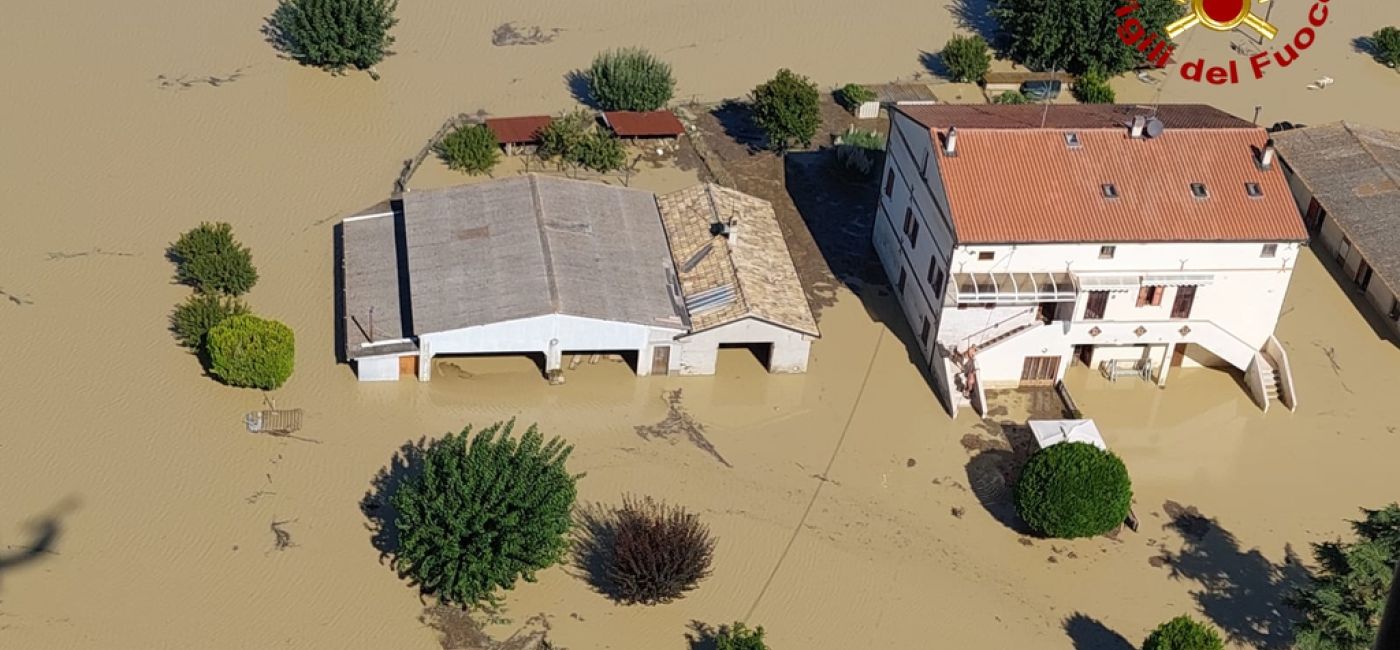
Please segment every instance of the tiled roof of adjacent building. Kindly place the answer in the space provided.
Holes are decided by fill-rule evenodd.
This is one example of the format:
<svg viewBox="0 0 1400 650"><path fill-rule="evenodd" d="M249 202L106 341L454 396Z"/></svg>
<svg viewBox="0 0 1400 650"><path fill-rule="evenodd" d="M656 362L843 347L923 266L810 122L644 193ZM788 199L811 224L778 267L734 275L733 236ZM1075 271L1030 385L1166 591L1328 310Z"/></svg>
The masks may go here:
<svg viewBox="0 0 1400 650"><path fill-rule="evenodd" d="M1130 138L1129 125L1138 107L1092 105L1008 106L925 106L896 108L929 129L936 166L945 188L957 241L961 244L1192 241L1304 241L1306 234L1279 165L1263 171L1256 164L1256 153L1267 144L1267 132L1207 106L1161 106L1157 116L1166 128L1158 137ZM949 128L957 129L956 156L942 151Z"/></svg>
<svg viewBox="0 0 1400 650"><path fill-rule="evenodd" d="M715 184L707 184L656 197L685 300L690 306L691 330L698 332L747 318L755 318L811 336L819 336L817 326L771 204L766 201ZM711 224L729 224L731 237L715 234Z"/></svg>
<svg viewBox="0 0 1400 650"><path fill-rule="evenodd" d="M603 120L619 137L675 137L685 133L684 127L673 112L666 110L641 112L623 111L603 112Z"/></svg>
<svg viewBox="0 0 1400 650"><path fill-rule="evenodd" d="M1333 123L1277 133L1273 136L1278 150L1287 165L1304 184L1358 251L1392 291L1400 292L1400 132L1346 123Z"/></svg>
<svg viewBox="0 0 1400 650"><path fill-rule="evenodd" d="M549 116L541 115L500 118L486 118L485 124L493 133L500 144L531 144L539 141L539 132L550 124L553 119Z"/></svg>

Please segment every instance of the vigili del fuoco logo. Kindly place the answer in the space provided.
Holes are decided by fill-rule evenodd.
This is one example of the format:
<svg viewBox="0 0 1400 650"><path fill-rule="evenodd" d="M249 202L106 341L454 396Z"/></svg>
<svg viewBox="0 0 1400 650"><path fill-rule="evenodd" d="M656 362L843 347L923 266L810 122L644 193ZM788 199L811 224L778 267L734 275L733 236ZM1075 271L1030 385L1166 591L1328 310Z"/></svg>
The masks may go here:
<svg viewBox="0 0 1400 650"><path fill-rule="evenodd" d="M1141 7L1139 0L1129 0L1114 13L1122 20L1117 30L1118 37L1126 45L1144 53L1149 63L1161 68L1170 62L1176 47L1168 42L1197 25L1221 33L1244 27L1260 35L1265 49L1248 56L1249 71L1254 79L1261 79L1271 67L1286 68L1296 61L1316 40L1316 29L1324 25L1329 17L1329 0L1316 0L1308 12L1308 22L1288 38L1281 38L1277 27L1254 11L1254 0L1175 0L1180 4L1189 4L1189 13L1165 27L1165 35L1148 31L1141 21L1131 15ZM1182 79L1218 85L1241 83L1240 59L1234 57L1222 65L1200 58L1182 63L1179 69ZM1258 0L1259 5L1270 0Z"/></svg>

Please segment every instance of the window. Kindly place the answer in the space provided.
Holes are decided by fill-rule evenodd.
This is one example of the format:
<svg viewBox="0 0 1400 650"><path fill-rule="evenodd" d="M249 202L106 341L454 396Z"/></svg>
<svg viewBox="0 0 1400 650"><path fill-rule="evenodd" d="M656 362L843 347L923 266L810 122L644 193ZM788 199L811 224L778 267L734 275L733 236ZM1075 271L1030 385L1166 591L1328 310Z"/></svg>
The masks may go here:
<svg viewBox="0 0 1400 650"><path fill-rule="evenodd" d="M1197 288L1196 286L1178 286L1172 309L1171 317L1177 319L1185 319L1190 318L1191 313Z"/></svg>
<svg viewBox="0 0 1400 650"><path fill-rule="evenodd" d="M1197 182L1197 183L1190 183L1190 190L1193 196L1198 199L1205 199L1209 196L1205 184Z"/></svg>
<svg viewBox="0 0 1400 650"><path fill-rule="evenodd" d="M978 261L989 261L994 259L995 255L994 251L983 251L978 253Z"/></svg>
<svg viewBox="0 0 1400 650"><path fill-rule="evenodd" d="M929 150L926 149L924 155L923 161L920 169L921 173L926 177L927 175L927 171L930 154Z"/></svg>
<svg viewBox="0 0 1400 650"><path fill-rule="evenodd" d="M912 208L906 208L906 211L902 228L902 232L907 236L911 230L911 226L914 220Z"/></svg>
<svg viewBox="0 0 1400 650"><path fill-rule="evenodd" d="M1140 290L1136 306L1141 307L1150 305L1155 306L1160 305L1164 292L1164 287L1158 286L1143 286Z"/></svg>
<svg viewBox="0 0 1400 650"><path fill-rule="evenodd" d="M1389 317L1394 321L1400 322L1400 298L1393 298L1391 307L1389 313Z"/></svg>
<svg viewBox="0 0 1400 650"><path fill-rule="evenodd" d="M911 248L917 247L917 242L920 230L920 224L916 219L912 224L910 232L908 234Z"/></svg>
<svg viewBox="0 0 1400 650"><path fill-rule="evenodd" d="M901 296L903 295L907 282L907 272L905 268L901 267L899 277L897 283L897 289Z"/></svg>
<svg viewBox="0 0 1400 650"><path fill-rule="evenodd" d="M1275 257L1277 250L1277 244L1266 244L1262 246L1260 258L1271 258Z"/></svg>
<svg viewBox="0 0 1400 650"><path fill-rule="evenodd" d="M895 172L891 168L888 172L884 190L885 197L891 197L895 181Z"/></svg>
<svg viewBox="0 0 1400 650"><path fill-rule="evenodd" d="M1337 249L1337 253L1336 258L1339 264L1345 265L1345 263L1350 251L1351 245L1349 238L1344 236L1340 244Z"/></svg>
<svg viewBox="0 0 1400 650"><path fill-rule="evenodd" d="M1064 134L1064 136L1067 146L1072 149L1077 149L1082 147L1082 143L1077 133L1075 132L1068 132Z"/></svg>
<svg viewBox="0 0 1400 650"><path fill-rule="evenodd" d="M922 322L920 332L920 339L923 344L927 345L929 341L930 327L930 323L927 316L922 316Z"/></svg>
<svg viewBox="0 0 1400 650"><path fill-rule="evenodd" d="M903 232L909 240L911 248L916 246L920 228L920 223L915 217L912 207L906 209L905 219L903 226Z"/></svg>
<svg viewBox="0 0 1400 650"><path fill-rule="evenodd" d="M1109 291L1089 291L1084 316L1084 320L1103 320L1109 295Z"/></svg>
<svg viewBox="0 0 1400 650"><path fill-rule="evenodd" d="M1252 198L1261 198L1263 194L1261 186L1257 183L1253 182L1247 182L1245 185L1247 195Z"/></svg>
<svg viewBox="0 0 1400 650"><path fill-rule="evenodd" d="M935 298L941 301L946 285L944 271L936 266L936 259L931 259L930 266L930 270L929 281L934 291Z"/></svg>
<svg viewBox="0 0 1400 650"><path fill-rule="evenodd" d="M1099 253L1099 259L1113 259L1116 252L1116 246L1110 245L1101 246Z"/></svg>
<svg viewBox="0 0 1400 650"><path fill-rule="evenodd" d="M1108 199L1115 199L1119 197L1119 194L1115 184L1111 183L1106 183L1101 185L1101 188L1103 196Z"/></svg>

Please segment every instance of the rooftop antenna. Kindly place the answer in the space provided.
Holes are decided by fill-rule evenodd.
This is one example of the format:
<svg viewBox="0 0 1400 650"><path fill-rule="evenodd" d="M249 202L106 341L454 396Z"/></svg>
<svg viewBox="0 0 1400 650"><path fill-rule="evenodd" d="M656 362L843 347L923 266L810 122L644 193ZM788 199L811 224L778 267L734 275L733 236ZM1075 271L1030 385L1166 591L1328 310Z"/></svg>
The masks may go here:
<svg viewBox="0 0 1400 650"><path fill-rule="evenodd" d="M373 305L369 307L368 326L368 337L370 342L373 343L375 339L374 334L373 319L374 309Z"/></svg>

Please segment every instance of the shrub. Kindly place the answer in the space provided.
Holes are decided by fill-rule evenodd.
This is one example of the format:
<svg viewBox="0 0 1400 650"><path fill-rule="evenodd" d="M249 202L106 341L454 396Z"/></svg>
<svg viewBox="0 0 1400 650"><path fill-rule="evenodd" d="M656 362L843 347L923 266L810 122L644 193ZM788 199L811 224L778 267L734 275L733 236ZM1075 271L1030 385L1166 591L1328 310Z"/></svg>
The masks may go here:
<svg viewBox="0 0 1400 650"><path fill-rule="evenodd" d="M1394 567L1400 560L1400 505L1393 503L1379 510L1363 510L1364 518L1351 524L1357 540L1350 542L1336 541L1313 545L1314 557L1320 568L1307 585L1290 595L1287 602L1302 615L1296 626L1296 647L1300 650L1369 650L1377 641L1378 628L1394 575Z"/></svg>
<svg viewBox="0 0 1400 650"><path fill-rule="evenodd" d="M1091 71L1080 77L1073 85L1073 95L1082 103L1103 103L1110 104L1115 102L1115 93L1104 75L1095 71Z"/></svg>
<svg viewBox="0 0 1400 650"><path fill-rule="evenodd" d="M171 315L171 328L176 337L182 345L199 351L203 351L208 332L226 319L235 316L249 314L249 307L237 298L208 294L194 294L176 308Z"/></svg>
<svg viewBox="0 0 1400 650"><path fill-rule="evenodd" d="M606 172L620 169L625 165L626 155L622 142L610 133L595 129L583 137L567 156L574 164L597 172Z"/></svg>
<svg viewBox="0 0 1400 650"><path fill-rule="evenodd" d="M230 385L268 390L280 387L292 374L295 360L294 333L285 324L245 314L227 318L211 329L207 336L207 347L210 360L210 372Z"/></svg>
<svg viewBox="0 0 1400 650"><path fill-rule="evenodd" d="M536 153L540 158L547 160L557 158L563 163L569 160L593 127L594 118L588 112L577 110L557 117L539 131L540 144L537 146Z"/></svg>
<svg viewBox="0 0 1400 650"><path fill-rule="evenodd" d="M1012 105L1027 104L1032 102L1019 91L1007 91L995 97L991 102L995 104L1008 104Z"/></svg>
<svg viewBox="0 0 1400 650"><path fill-rule="evenodd" d="M358 69L368 69L385 58L394 39L388 32L398 21L393 15L397 4L396 0L282 0L268 21L266 30L273 41L280 49L304 64L339 70L352 66Z"/></svg>
<svg viewBox="0 0 1400 650"><path fill-rule="evenodd" d="M1000 41L1005 44L1006 52L1013 60L1033 70L1065 70L1078 75L1095 68L1113 76L1128 71L1145 62L1148 53L1124 45L1117 32L1121 23L1113 14L1125 4L1120 0L994 0L989 15L997 21ZM1130 16L1141 24L1144 33L1164 34L1165 26L1183 14L1183 6L1172 0L1139 0Z"/></svg>
<svg viewBox="0 0 1400 650"><path fill-rule="evenodd" d="M1224 646L1222 639L1214 629L1207 625L1200 623L1183 614L1160 625L1144 641L1143 650L1223 650Z"/></svg>
<svg viewBox="0 0 1400 650"><path fill-rule="evenodd" d="M1124 522L1129 510L1132 496L1130 481L1124 464L1116 455L1087 443L1067 442L1053 445L1034 453L1027 463L1015 488L1016 507L1022 519L1036 532L1049 537L1064 538L1090 537L1109 532Z"/></svg>
<svg viewBox="0 0 1400 650"><path fill-rule="evenodd" d="M854 113L864 103L876 100L877 96L875 92L859 84L850 83L837 90L834 94L836 101L848 110Z"/></svg>
<svg viewBox="0 0 1400 650"><path fill-rule="evenodd" d="M500 146L493 132L483 124L461 126L444 137L434 148L438 155L451 169L477 175L490 172L500 158Z"/></svg>
<svg viewBox="0 0 1400 650"><path fill-rule="evenodd" d="M594 59L587 75L590 91L593 99L603 110L650 111L659 109L671 99L674 91L674 81L669 64L659 60L647 51L638 47L601 52Z"/></svg>
<svg viewBox="0 0 1400 650"><path fill-rule="evenodd" d="M752 94L752 110L755 123L765 131L771 148L781 151L788 149L794 141L808 147L820 124L819 94L816 85L805 77L784 68L778 71L774 78L755 88Z"/></svg>
<svg viewBox="0 0 1400 650"><path fill-rule="evenodd" d="M657 502L648 497L638 500L628 497L614 514L613 547L608 557L607 577L618 600L630 604L653 604L671 602L696 587L701 580L709 575L715 543L707 528L697 516L679 507Z"/></svg>
<svg viewBox="0 0 1400 650"><path fill-rule="evenodd" d="M736 622L731 626L722 628L716 635L714 641L714 650L770 650L764 640L764 631L761 625L751 630L743 622Z"/></svg>
<svg viewBox="0 0 1400 650"><path fill-rule="evenodd" d="M949 39L941 52L942 61L949 71L951 80L957 82L980 83L990 67L991 58L987 42L979 35L968 36L956 35Z"/></svg>
<svg viewBox="0 0 1400 650"><path fill-rule="evenodd" d="M1380 62L1392 68L1400 67L1400 30L1393 26L1386 26L1373 33L1370 38L1370 44L1373 50L1374 57Z"/></svg>
<svg viewBox="0 0 1400 650"><path fill-rule="evenodd" d="M511 589L520 577L533 582L535 572L561 561L567 547L577 480L564 467L572 448L556 437L546 442L534 425L517 439L512 437L513 421L490 426L473 435L470 427L430 443L424 453L422 471L407 478L391 496L399 542L392 564L401 576L415 580L424 593L435 594L440 602L465 606L497 603L497 589Z"/></svg>
<svg viewBox="0 0 1400 650"><path fill-rule="evenodd" d="M879 133L875 131L870 131L853 128L840 137L840 144L847 145L863 149L877 151L883 151L885 147L884 137Z"/></svg>
<svg viewBox="0 0 1400 650"><path fill-rule="evenodd" d="M242 295L251 289L258 279L258 274L251 261L251 252L234 238L230 225L226 223L202 223L201 225L183 234L167 250L168 257L176 263L176 281L190 285L202 293L222 293L235 296Z"/></svg>
<svg viewBox="0 0 1400 650"><path fill-rule="evenodd" d="M878 156L875 152L883 151L885 146L884 138L877 132L852 128L847 132L838 138L835 149L836 160L847 169L852 171L861 176L868 176L874 172Z"/></svg>

